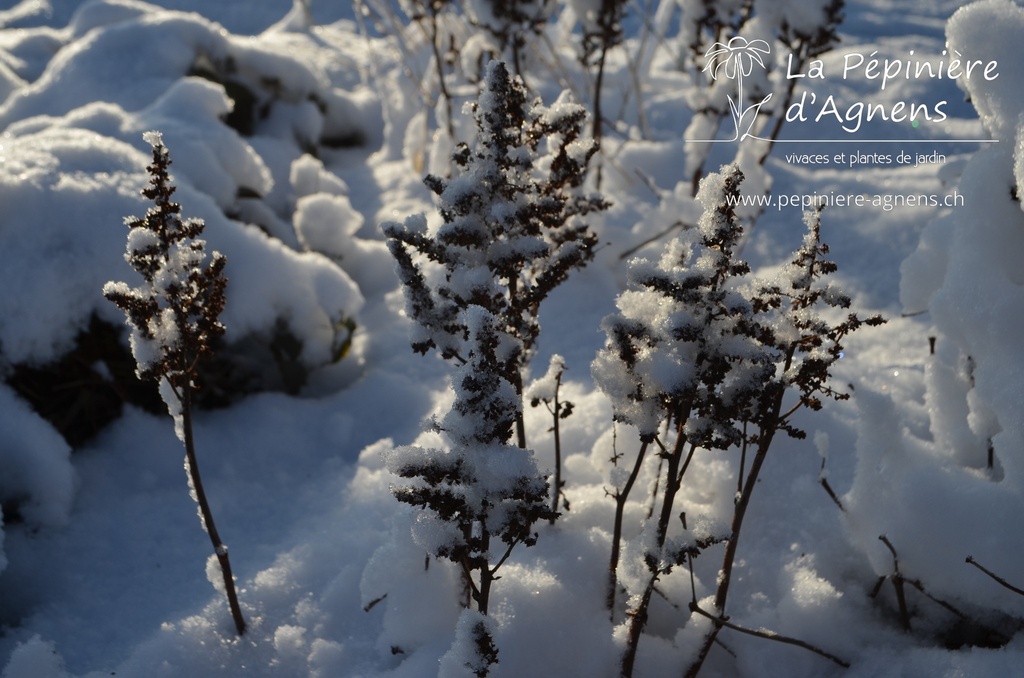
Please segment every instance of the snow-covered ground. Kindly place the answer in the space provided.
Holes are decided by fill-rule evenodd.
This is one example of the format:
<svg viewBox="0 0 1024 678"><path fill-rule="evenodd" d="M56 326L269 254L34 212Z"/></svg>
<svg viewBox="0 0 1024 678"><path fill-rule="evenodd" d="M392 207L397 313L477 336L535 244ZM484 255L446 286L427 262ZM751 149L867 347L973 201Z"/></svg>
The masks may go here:
<svg viewBox="0 0 1024 678"><path fill-rule="evenodd" d="M0 0L0 562L0 671L3 678L130 676L456 676L461 577L448 561L429 558L411 535L416 512L395 500L384 458L397 446L443 444L424 424L451 407L450 365L410 350L405 304L379 224L419 213L441 223L421 176L447 168L443 104L429 111L422 97L436 89L421 26L389 34L346 3L266 1ZM1006 676L1020 673L1024 600L965 562L966 557L1023 586L1024 536L1017 526L1024 504L1024 379L1021 355L1024 230L1024 73L1018 68L1024 9L1009 0L986 0L959 11L959 2L865 0L847 3L838 45L803 67L808 122L787 122L762 171L751 165L747 189L773 196L742 247L757 276L774 276L804 236L800 207L776 207L781 196L864 196L864 204L826 207L821 227L841 285L863 316L881 312L890 322L854 333L834 371L835 387L854 396L797 418L809 438L776 440L753 495L726 612L735 624L800 639L847 661L847 670L804 649L723 629L702 676ZM622 601L613 621L605 606L617 453L632 457L638 445L635 429L612 423L612 404L590 378L590 365L606 340L600 326L626 285L628 262L619 256L675 222L700 216L688 182L699 93L676 65L678 15L699 3L665 0L626 15L626 45L609 52L604 117L621 120L597 157L610 210L591 219L602 243L594 261L546 299L530 379L540 379L554 353L567 364L561 394L575 409L560 425L568 508L555 524L539 523L537 545L515 548L494 585L490 609L500 659L491 676L617 676L625 639ZM128 280L123 217L143 214L149 148L144 131L163 133L184 216L204 218L208 244L228 257L225 351L210 398L226 406L200 409L195 433L204 480L233 565L249 630L237 638L182 469L182 452L171 418L137 398L68 442L26 391L50 365L73 353L83 376L36 393L42 400L71 397L79 414L123 385L107 352L75 353L101 327L123 327L123 315L101 295L107 280ZM690 663L690 577L681 567L661 580L637 657L636 676L677 675ZM588 104L587 82L573 56L578 2L561 3L544 48L529 56L528 84L550 104L566 85ZM696 454L679 499L684 511L728 526L740 456L734 451ZM639 535L659 467L650 463L627 507L621 580L632 592L645 575ZM814 116L830 94L844 116L854 102L928 104L935 119L899 122ZM526 403L526 436L542 471L554 467L550 413ZM722 548L714 545L694 564L698 599L713 594ZM764 0L749 37L768 33L772 12L804 17L807 4ZM711 169L760 141L709 144ZM880 536L897 552L911 630L904 630L895 591L893 555ZM934 65L925 72L880 77L894 62ZM949 78L953 59L980 62L970 77ZM646 39L648 57L632 70L623 57ZM886 201L936 195L937 204L891 206ZM472 127L456 104L452 126L462 139ZM636 252L655 260L668 242L662 237ZM459 57L467 71L480 45L468 40ZM822 487L823 468L844 512Z"/></svg>

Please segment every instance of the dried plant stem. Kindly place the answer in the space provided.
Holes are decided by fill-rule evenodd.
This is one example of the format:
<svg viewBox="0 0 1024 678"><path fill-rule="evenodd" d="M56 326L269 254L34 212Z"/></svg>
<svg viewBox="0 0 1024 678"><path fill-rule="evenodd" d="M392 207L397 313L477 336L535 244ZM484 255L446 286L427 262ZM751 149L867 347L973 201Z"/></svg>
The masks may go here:
<svg viewBox="0 0 1024 678"><path fill-rule="evenodd" d="M838 496L830 484L827 478L824 474L826 460L823 458L819 475L819 482L834 504L838 507L841 512L846 512L845 508Z"/></svg>
<svg viewBox="0 0 1024 678"><path fill-rule="evenodd" d="M517 446L521 449L527 449L527 441L524 415L521 409L515 415L515 429ZM522 374L518 368L511 371L509 382L510 381L518 396L522 396L524 389ZM516 294L516 288L514 284L510 284L510 294Z"/></svg>
<svg viewBox="0 0 1024 678"><path fill-rule="evenodd" d="M846 509L826 478L822 477L819 481L825 491L831 499L841 511L845 513Z"/></svg>
<svg viewBox="0 0 1024 678"><path fill-rule="evenodd" d="M479 578L479 589L476 596L477 610L484 615L488 615L489 599L489 595L491 590L491 586L495 578L495 572L500 565L500 563L493 568L489 564L484 558L483 562L478 563L477 567L480 573ZM491 536L485 525L481 525L480 542L481 552L485 554L489 552Z"/></svg>
<svg viewBox="0 0 1024 678"><path fill-rule="evenodd" d="M646 625L651 597L660 572L656 569L652 574L642 595L640 602L635 609L631 610L627 613L630 617L627 640L627 646L622 658L620 674L621 678L632 678L635 660L641 634Z"/></svg>
<svg viewBox="0 0 1024 678"><path fill-rule="evenodd" d="M879 540L883 542L890 551L893 557L894 568L893 574L889 577L893 584L897 600L900 618L904 630L908 632L911 630L909 610L906 601L905 590L904 586L905 580L900 571L899 566L898 556L894 546L886 535L880 535Z"/></svg>
<svg viewBox="0 0 1024 678"><path fill-rule="evenodd" d="M717 617L702 609L695 603L691 603L689 609L693 612L709 619L715 624L716 628L723 627L745 634L785 644L793 645L807 650L826 658L844 668L849 668L850 663L805 641L790 637L781 635L772 631L751 629L731 623L727 617Z"/></svg>
<svg viewBox="0 0 1024 678"><path fill-rule="evenodd" d="M127 260L143 279L142 286L133 288L122 282L107 282L103 288L103 295L125 312L128 325L132 328L131 342L139 379L153 379L162 384L161 392L177 427L180 422L179 436L185 447L187 471L204 527L210 537L224 577L225 590L238 633L243 635L246 627L237 599L227 551L217 532L198 468L192 424L192 399L200 361L212 352L212 341L223 335L225 328L218 318L225 305L226 278L222 274L227 259L215 251L206 265L205 241L196 238L203 232L204 223L197 219L181 220L179 205L171 200L174 190L168 171L172 160L159 132L151 131L142 136L152 147L153 161L147 168L151 178L142 195L156 204L141 218L127 218L124 223L129 227Z"/></svg>
<svg viewBox="0 0 1024 678"><path fill-rule="evenodd" d="M732 522L732 530L727 543L715 599L715 609L724 610L731 582L731 575L734 565L738 547L738 538L757 476L766 457L767 445L759 445L751 466L751 469L743 490L736 504ZM721 625L716 625L712 631L707 635L698 655L685 674L689 678L696 678L719 632Z"/></svg>
<svg viewBox="0 0 1024 678"><path fill-rule="evenodd" d="M667 456L666 484L656 530L656 547L658 554L648 554L648 565L651 569L650 578L638 604L628 612L630 619L626 649L623 655L621 667L621 676L627 678L633 675L633 670L640 637L646 624L650 602L657 581L663 573L660 567L660 554L664 547L672 514L675 497L681 486L682 478L692 459L697 446L691 443L684 462L683 455L687 441L681 425L677 425L677 438L672 450ZM677 421L681 422L686 420L680 416Z"/></svg>
<svg viewBox="0 0 1024 678"><path fill-rule="evenodd" d="M609 580L607 596L607 606L614 616L614 607L618 586L617 571L621 548L622 527L625 504L642 467L649 443L643 442L639 450L634 466L622 490L616 492L613 496L616 503L613 526L612 545L609 566Z"/></svg>
<svg viewBox="0 0 1024 678"><path fill-rule="evenodd" d="M685 446L686 439L680 430L679 438L669 459L669 466L666 481L665 496L658 525L658 544L659 548L663 546L667 537L668 527L671 520L674 501L675 497L682 485L682 479L692 459L697 448L696 444L690 444L687 456L680 466L682 458L682 451Z"/></svg>
<svg viewBox="0 0 1024 678"><path fill-rule="evenodd" d="M902 627L907 632L911 632L910 612L906 596L906 585L910 585L927 598L945 609L952 614L963 620L968 620L967 615L948 602L930 594L920 580L907 578L900 570L898 556L895 547L886 535L880 535L879 540L883 542L893 556L893 571L891 575L880 577L869 597L876 598L882 586L887 579L893 583ZM966 562L974 564L973 559L969 556Z"/></svg>
<svg viewBox="0 0 1024 678"><path fill-rule="evenodd" d="M967 619L967 615L948 602L937 597L928 592L921 581L917 579L908 579L904 578L904 581L912 586L927 598L961 619Z"/></svg>
<svg viewBox="0 0 1024 678"><path fill-rule="evenodd" d="M731 577L738 549L739 538L753 491L775 434L782 422L780 414L784 391L780 391L775 398L772 412L767 420L776 424L763 427L751 465L735 505L729 538L727 542L715 597L715 608L724 613L731 582ZM696 678L722 626L716 625L706 637L697 657L690 666L685 675L689 678ZM784 369L788 369L792 362L793 348L786 360Z"/></svg>
<svg viewBox="0 0 1024 678"><path fill-rule="evenodd" d="M619 260L625 260L637 253L641 249L652 243L657 241L668 235L678 229L684 230L688 228L692 228L692 226L679 220L674 223L626 250L619 255Z"/></svg>
<svg viewBox="0 0 1024 678"><path fill-rule="evenodd" d="M450 139L454 137L452 97L447 87L443 65L444 63L439 44L440 34L438 23L438 11L431 2L426 4L430 9L430 30L428 35L431 45L437 75L440 94L446 105L446 131Z"/></svg>
<svg viewBox="0 0 1024 678"><path fill-rule="evenodd" d="M548 370L544 377L529 389L528 396L532 407L537 407L542 403L552 417L552 426L548 431L553 434L554 458L554 481L551 488L549 521L552 525L558 517L560 506L569 511L569 503L563 490L565 483L563 479L562 466L561 420L571 415L575 407L574 403L562 399L560 395L563 374L566 369L564 360L560 355L556 354L551 357Z"/></svg>
<svg viewBox="0 0 1024 678"><path fill-rule="evenodd" d="M182 393L176 393L182 405L183 436L189 476L200 510L204 526L210 538L222 572L226 594L231 612L238 634L243 635L246 629L246 624L239 604L226 545L220 539L204 489L198 465L194 442L191 411L191 388L185 388Z"/></svg>
<svg viewBox="0 0 1024 678"><path fill-rule="evenodd" d="M1012 585L1002 578L983 566L974 559L973 556L968 556L965 562L972 565L1001 585L1011 591L1020 595L1024 596L1024 590Z"/></svg>
<svg viewBox="0 0 1024 678"><path fill-rule="evenodd" d="M563 415L562 404L559 399L559 390L561 386L561 372L556 376L556 383L553 395L553 402L548 408L553 418L552 430L554 441L555 464L551 511L553 515L549 522L553 525L556 519L554 514L558 513L560 500L563 496L562 461L562 455L560 431L560 421Z"/></svg>
<svg viewBox="0 0 1024 678"><path fill-rule="evenodd" d="M606 40L602 45L598 59L597 70L595 81L593 106L594 116L592 122L592 135L598 145L600 145L602 134L603 123L601 102L605 68L606 57L608 49L608 44Z"/></svg>

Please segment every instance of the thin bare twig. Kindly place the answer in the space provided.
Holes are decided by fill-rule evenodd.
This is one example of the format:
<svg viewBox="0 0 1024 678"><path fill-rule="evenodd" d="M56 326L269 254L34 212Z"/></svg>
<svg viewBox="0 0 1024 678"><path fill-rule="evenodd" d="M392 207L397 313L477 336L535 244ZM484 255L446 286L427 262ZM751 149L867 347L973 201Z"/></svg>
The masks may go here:
<svg viewBox="0 0 1024 678"><path fill-rule="evenodd" d="M904 584L905 580L900 572L897 553L891 542L886 535L880 535L879 540L883 542L888 548L893 556L894 564L894 572L889 578L893 583L896 596L899 613L902 625L905 631L911 631L910 616L906 600Z"/></svg>
<svg viewBox="0 0 1024 678"><path fill-rule="evenodd" d="M846 509L834 491L825 477L820 477L820 483L828 495L842 512L846 512Z"/></svg>
<svg viewBox="0 0 1024 678"><path fill-rule="evenodd" d="M203 525L210 539L222 573L222 577L230 610L238 635L243 635L247 627L240 607L229 558L228 549L221 539L215 525L212 513L202 482L195 450L192 420L192 389L188 386L184 390L184 398L180 400L182 409L183 433L189 479L199 507Z"/></svg>
<svg viewBox="0 0 1024 678"><path fill-rule="evenodd" d="M368 612L372 610L375 606L382 602L387 598L388 594L386 593L368 602L363 608L364 612Z"/></svg>
<svg viewBox="0 0 1024 678"><path fill-rule="evenodd" d="M691 602L689 607L692 612L699 614L709 619L717 626L724 627L745 634L785 644L797 646L812 652L829 660L844 668L849 668L850 663L828 652L805 641L779 634L769 630L756 630L740 626L730 622L727 617L717 617L700 608L696 603Z"/></svg>
<svg viewBox="0 0 1024 678"><path fill-rule="evenodd" d="M905 582L911 585L926 597L961 619L967 619L967 615L965 614L948 602L938 598L927 591L920 580L913 579L904 579Z"/></svg>
<svg viewBox="0 0 1024 678"><path fill-rule="evenodd" d="M612 495L616 502L615 515L613 525L612 545L609 566L609 580L607 594L607 605L610 611L614 616L614 607L618 586L617 571L621 548L622 528L625 505L631 490L641 470L646 454L648 443L644 442L639 449L634 466L626 483L621 490Z"/></svg>
<svg viewBox="0 0 1024 678"><path fill-rule="evenodd" d="M509 544L505 552L499 560L490 570L492 577L510 556L512 551L515 546L523 541L518 539Z"/></svg>
<svg viewBox="0 0 1024 678"><path fill-rule="evenodd" d="M819 482L828 495L840 510L845 513L846 509L831 486L824 472L825 469L826 459L823 457L819 474Z"/></svg>
<svg viewBox="0 0 1024 678"><path fill-rule="evenodd" d="M1024 596L1024 590L1012 585L1004 579L983 566L974 559L973 556L967 556L965 563L972 565L987 575L992 579L1004 587L1020 595Z"/></svg>
<svg viewBox="0 0 1024 678"><path fill-rule="evenodd" d="M686 229L691 226L681 221L676 221L668 227L645 239L636 245L626 250L618 256L620 260L624 260L631 256L646 246L661 239L676 229Z"/></svg>

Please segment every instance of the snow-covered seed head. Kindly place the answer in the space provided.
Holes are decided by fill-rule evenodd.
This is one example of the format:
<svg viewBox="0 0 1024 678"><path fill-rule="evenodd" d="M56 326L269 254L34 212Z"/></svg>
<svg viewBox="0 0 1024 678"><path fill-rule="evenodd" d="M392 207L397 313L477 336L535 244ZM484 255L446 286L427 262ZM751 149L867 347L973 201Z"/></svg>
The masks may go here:
<svg viewBox="0 0 1024 678"><path fill-rule="evenodd" d="M127 323L131 328L130 342L140 377L165 380L175 398L180 398L183 390L193 388L196 362L210 352L214 340L223 334L224 328L218 319L225 302L224 257L215 251L208 261L204 241L197 237L203 230L203 221L195 219L181 221L179 205L170 199L174 191L168 172L171 161L160 132L150 131L142 136L152 147L152 164L147 168L152 179L142 193L156 204L142 218L131 217L124 220L129 229L124 259L142 276L143 283L134 288L122 282L109 282L104 285L103 294L125 312Z"/></svg>

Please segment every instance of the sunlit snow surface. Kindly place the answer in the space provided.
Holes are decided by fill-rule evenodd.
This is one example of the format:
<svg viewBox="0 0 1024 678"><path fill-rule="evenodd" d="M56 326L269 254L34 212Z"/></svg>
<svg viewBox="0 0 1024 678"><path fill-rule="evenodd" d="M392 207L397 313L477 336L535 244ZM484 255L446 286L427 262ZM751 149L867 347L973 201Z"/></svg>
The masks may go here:
<svg viewBox="0 0 1024 678"><path fill-rule="evenodd" d="M385 457L396 448L443 444L422 422L451 405L447 366L410 351L402 298L377 227L424 211L431 228L439 222L420 177L437 167L451 147L430 141L420 97L392 44L359 34L351 3L311 0L313 29L288 0L33 1L0 5L0 365L47 362L67 351L93 314L120 324L119 312L101 298L102 283L126 277L124 216L142 215L148 130L159 128L170 151L183 215L206 220L205 240L228 257L227 337L259 334L283 321L303 342L302 361L312 372L301 398L270 392L197 417L198 456L222 536L229 546L250 631L237 639L223 598L204 577L211 548L196 520L171 419L133 409L75 452L6 385L0 385L0 500L18 499L22 521L0 529L0 671L4 678L131 676L457 676L461 642L458 574L444 561L427 560L411 534L417 517L392 497ZM748 191L770 186L773 194L943 194L956 185L967 203L962 208L826 209L822 232L856 309L888 315L889 325L862 331L848 343L835 380L855 397L796 422L812 434L807 441L779 440L767 464L744 531L728 612L735 623L801 638L851 662L849 677L1008 676L1020 671L1024 650L1016 637L1001 649L945 650L942 639L956 618L908 586L915 632L901 631L891 583L869 598L878 578L894 571L883 533L899 552L901 573L985 624L1024 614L1024 602L963 562L969 555L1021 586L1024 542L1018 525L1024 504L1024 375L1021 358L1024 217L1017 198L1024 190L1023 74L1018 68L1024 11L1007 0L980 3L953 16L960 4L872 0L848 5L838 52L823 57L828 72L839 73L844 52L899 58L951 49L1001 63L999 79L969 83L971 101L949 80L926 80L879 91L878 82L831 77L814 91L846 100L949 100L945 125L919 131L927 138L999 139L999 144L944 144L944 164L806 167L785 162L781 143ZM664 54L648 65L647 141L608 137L602 189L615 204L597 225L604 245L595 262L547 300L532 378L542 378L553 353L567 365L560 397L576 406L561 424L568 513L505 563L490 603L501 676L616 676L623 631L603 607L613 502L605 492L622 481L608 459L637 445L635 430L611 427L611 404L590 382L590 365L604 341L600 326L628 278L620 253L679 220L700 216L681 180L688 94ZM678 573L662 581L638 657L637 676L679 675L695 637L687 619L690 579ZM702 676L840 676L838 666L801 649L724 631ZM681 499L710 525L729 524L737 460L725 453L696 456ZM742 252L759 275L776 275L804 234L798 208L764 213ZM230 62L236 78L268 96L268 113L246 137L221 122L233 105L225 89L196 71ZM623 583L644 578L635 539L647 508L638 495L627 507ZM549 412L526 404L527 436L541 469L553 465ZM348 357L334 364L336 323L351 316L359 323ZM721 551L710 551L696 566L698 596L712 592ZM630 74L612 53L608 91L627 92ZM639 127L633 107L620 93L607 114ZM551 104L562 88L542 70L532 86ZM363 145L305 153L321 139L360 138ZM835 138L813 126L792 124L782 138ZM818 482L825 450L827 479L848 511L841 514ZM905 130L869 124L864 138L903 139ZM665 249L665 240L638 253L655 261ZM850 151L823 140L814 152Z"/></svg>

